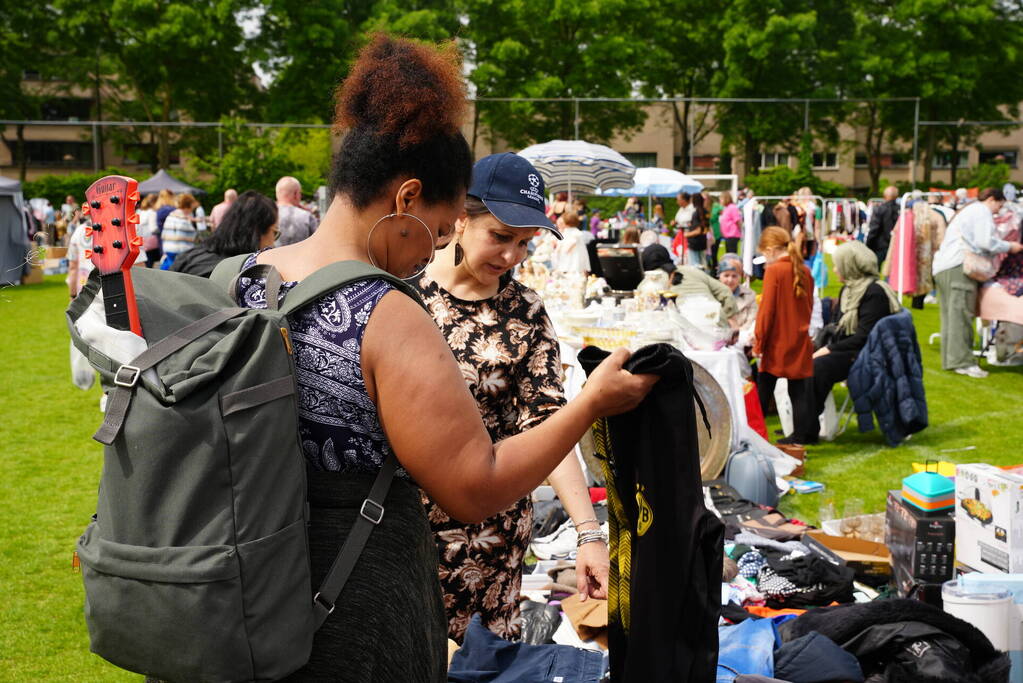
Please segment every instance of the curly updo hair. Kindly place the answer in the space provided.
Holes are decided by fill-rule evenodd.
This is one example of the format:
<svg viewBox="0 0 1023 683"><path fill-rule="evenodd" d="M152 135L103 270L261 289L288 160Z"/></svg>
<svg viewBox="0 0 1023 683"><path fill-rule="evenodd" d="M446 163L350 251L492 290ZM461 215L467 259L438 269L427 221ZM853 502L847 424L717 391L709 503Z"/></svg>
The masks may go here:
<svg viewBox="0 0 1023 683"><path fill-rule="evenodd" d="M460 129L466 109L466 92L455 43L435 47L378 33L360 53L349 75L338 90L334 124L334 132L345 133L340 148L333 160L330 176L330 193L343 195L361 210L380 197L389 182L400 176L416 177L423 182L423 199L429 203L453 200L470 186L473 155Z"/></svg>

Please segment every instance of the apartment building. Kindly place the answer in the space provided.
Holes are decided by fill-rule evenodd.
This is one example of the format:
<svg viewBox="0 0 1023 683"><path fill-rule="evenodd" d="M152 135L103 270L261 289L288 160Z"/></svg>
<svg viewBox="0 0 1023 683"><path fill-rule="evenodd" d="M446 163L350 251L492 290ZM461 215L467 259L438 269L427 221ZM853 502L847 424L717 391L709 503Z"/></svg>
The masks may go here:
<svg viewBox="0 0 1023 683"><path fill-rule="evenodd" d="M88 92L60 93L56 93L43 106L43 119L53 125L26 125L23 130L26 179L32 180L44 174L84 171L113 166L144 176L148 176L153 149L146 143L114 143L114 131L81 124L91 118L92 100ZM675 118L671 103L636 104L647 108L648 116L642 130L613 140L610 145L638 166L679 167L683 133ZM817 147L813 153L814 173L858 191L870 186L863 132L847 125L840 128L840 143L833 147ZM1012 182L1023 184L1023 167L1020 163L1020 152L1023 147L1023 128L1006 127L1001 131L985 133L974 146L958 151L960 169L1000 158L1010 165ZM690 152L688 165L692 173L713 174L720 172L721 136L712 130ZM911 180L911 148L907 142L904 149L892 149L882 156L882 178L892 182ZM3 130L0 152L0 175L15 177L19 176L21 160L18 154L16 125L6 125ZM796 168L798 148L762 149L759 167L764 168L780 165ZM948 150L939 152L932 173L932 180L949 182L951 155ZM508 146L500 141L490 142L483 135L477 136L476 157L509 150ZM735 157L731 163L731 172L743 176L746 171L742 158ZM47 88L46 84L32 83L33 74L26 74L27 83L37 88ZM181 163L176 151L172 156L172 167ZM923 169L918 165L916 179L922 183ZM471 140L471 124L467 124L465 132ZM601 106L597 102L585 106Z"/></svg>

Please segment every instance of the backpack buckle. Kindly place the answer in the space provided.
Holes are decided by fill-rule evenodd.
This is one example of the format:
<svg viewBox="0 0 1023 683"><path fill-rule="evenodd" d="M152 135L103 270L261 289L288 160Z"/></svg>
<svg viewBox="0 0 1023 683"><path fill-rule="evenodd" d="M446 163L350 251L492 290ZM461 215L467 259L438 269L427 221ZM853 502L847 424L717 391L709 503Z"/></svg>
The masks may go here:
<svg viewBox="0 0 1023 683"><path fill-rule="evenodd" d="M114 378L114 383L118 386L129 388L133 388L137 385L141 372L140 368L132 365L121 365L116 372Z"/></svg>
<svg viewBox="0 0 1023 683"><path fill-rule="evenodd" d="M331 614L335 608L335 604L331 603L321 596L321 592L317 592L314 597L313 600L314 605L318 605L323 608L327 610L327 615Z"/></svg>
<svg viewBox="0 0 1023 683"><path fill-rule="evenodd" d="M378 503L367 498L363 503L360 510L360 515L375 525L378 525L384 516L385 508Z"/></svg>

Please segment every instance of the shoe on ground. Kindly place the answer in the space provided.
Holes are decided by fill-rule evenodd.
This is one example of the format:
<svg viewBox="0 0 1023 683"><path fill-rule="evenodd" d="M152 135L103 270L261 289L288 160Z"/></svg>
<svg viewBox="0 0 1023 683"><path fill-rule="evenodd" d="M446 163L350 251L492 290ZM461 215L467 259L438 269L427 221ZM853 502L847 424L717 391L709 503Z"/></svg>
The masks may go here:
<svg viewBox="0 0 1023 683"><path fill-rule="evenodd" d="M954 371L958 374L979 379L988 377L989 373L978 366L980 365L974 365L969 367L957 368Z"/></svg>
<svg viewBox="0 0 1023 683"><path fill-rule="evenodd" d="M933 294L929 294L925 296L924 300L923 300L925 304L934 304L938 303L937 299Z"/></svg>

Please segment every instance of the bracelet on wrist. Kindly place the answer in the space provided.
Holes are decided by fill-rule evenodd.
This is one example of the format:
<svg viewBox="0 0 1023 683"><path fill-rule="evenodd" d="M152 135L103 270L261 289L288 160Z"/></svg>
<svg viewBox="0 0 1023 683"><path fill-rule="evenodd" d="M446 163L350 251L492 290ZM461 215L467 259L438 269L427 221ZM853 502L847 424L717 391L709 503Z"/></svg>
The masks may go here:
<svg viewBox="0 0 1023 683"><path fill-rule="evenodd" d="M597 523L599 526L599 520L595 518L587 519L581 521L577 523L572 523L577 530L581 525L588 523Z"/></svg>
<svg viewBox="0 0 1023 683"><path fill-rule="evenodd" d="M607 544L607 539L603 537L588 537L590 538L580 539L577 543L577 548L587 543L591 543L600 542L604 544Z"/></svg>

